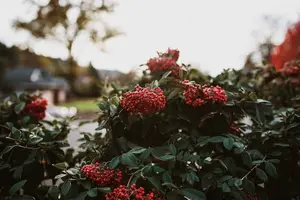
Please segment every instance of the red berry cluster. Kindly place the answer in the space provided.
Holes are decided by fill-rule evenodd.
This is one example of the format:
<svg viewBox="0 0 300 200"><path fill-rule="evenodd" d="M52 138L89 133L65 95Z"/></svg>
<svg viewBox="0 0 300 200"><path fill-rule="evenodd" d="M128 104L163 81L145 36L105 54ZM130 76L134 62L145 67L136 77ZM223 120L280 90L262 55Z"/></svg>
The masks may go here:
<svg viewBox="0 0 300 200"><path fill-rule="evenodd" d="M37 119L41 119L45 118L46 114L47 104L48 106L47 100L43 98L37 97L35 96L30 102L26 104L23 111L24 115L30 115L36 118Z"/></svg>
<svg viewBox="0 0 300 200"><path fill-rule="evenodd" d="M151 114L159 111L165 108L166 102L166 97L165 97L162 89L160 88L156 88L152 89L148 88L143 88L138 85L135 87L135 91L131 92L128 92L124 93L120 103L124 110L136 114Z"/></svg>
<svg viewBox="0 0 300 200"><path fill-rule="evenodd" d="M180 54L179 50L175 49L172 49L168 48L167 52L162 54L161 56L163 57L167 57L172 59L176 61L179 59L179 54Z"/></svg>
<svg viewBox="0 0 300 200"><path fill-rule="evenodd" d="M191 105L194 107L196 107L200 106L205 102L209 101L222 103L227 101L227 96L225 91L219 86L213 86L209 87L205 85L201 86L201 85L195 83L190 85L188 80L186 80L182 82L184 84L185 88L184 94L185 98L186 104Z"/></svg>
<svg viewBox="0 0 300 200"><path fill-rule="evenodd" d="M177 61L179 57L179 52L178 50L168 49L166 53L161 54L158 58L151 58L147 63L147 65L149 69L151 72L166 71L171 71L174 76L177 77L179 76L179 71L181 68L182 67L177 64Z"/></svg>
<svg viewBox="0 0 300 200"><path fill-rule="evenodd" d="M127 186L121 185L117 188L116 188L111 192L107 194L106 193L105 199L108 200L155 200L163 200L163 199L155 195L154 192L146 193L145 192L144 188L142 187L137 188L135 184L133 184L129 189Z"/></svg>
<svg viewBox="0 0 300 200"><path fill-rule="evenodd" d="M205 100L208 100L222 103L223 102L227 102L227 96L225 91L219 86L214 86L208 87L204 85L203 87L202 85L202 91L205 97Z"/></svg>
<svg viewBox="0 0 300 200"><path fill-rule="evenodd" d="M93 181L99 186L115 185L120 183L122 180L122 172L118 169L114 170L109 168L101 168L99 163L96 162L95 164L88 164L83 166L81 170L81 171L85 176L89 178Z"/></svg>
<svg viewBox="0 0 300 200"><path fill-rule="evenodd" d="M276 69L279 70L284 67L285 63L296 59L300 59L300 22L297 22L297 23L291 26L288 30L286 34L285 39L282 44L279 45L275 47L271 55L271 60Z"/></svg>
<svg viewBox="0 0 300 200"><path fill-rule="evenodd" d="M300 75L300 61L292 60L293 61L286 62L283 67L283 68L280 69L281 72L286 75L291 76L296 75Z"/></svg>

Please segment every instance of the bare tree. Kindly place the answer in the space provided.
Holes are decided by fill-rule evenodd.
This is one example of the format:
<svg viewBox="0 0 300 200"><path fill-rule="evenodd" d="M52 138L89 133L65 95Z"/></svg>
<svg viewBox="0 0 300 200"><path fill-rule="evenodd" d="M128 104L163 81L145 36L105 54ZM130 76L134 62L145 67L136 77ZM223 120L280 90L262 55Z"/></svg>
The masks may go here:
<svg viewBox="0 0 300 200"><path fill-rule="evenodd" d="M76 76L77 66L78 66L72 53L74 44L80 36L89 36L89 41L96 45L102 44L107 40L120 34L120 33L117 29L109 27L103 20L103 14L113 12L115 5L113 2L108 2L104 0L48 0L46 3L40 0L24 0L31 5L32 9L36 10L35 17L29 21L25 21L21 19L16 20L15 25L16 28L28 31L34 38L47 40L56 41L63 45L68 51L68 59L70 71L69 80L71 85Z"/></svg>

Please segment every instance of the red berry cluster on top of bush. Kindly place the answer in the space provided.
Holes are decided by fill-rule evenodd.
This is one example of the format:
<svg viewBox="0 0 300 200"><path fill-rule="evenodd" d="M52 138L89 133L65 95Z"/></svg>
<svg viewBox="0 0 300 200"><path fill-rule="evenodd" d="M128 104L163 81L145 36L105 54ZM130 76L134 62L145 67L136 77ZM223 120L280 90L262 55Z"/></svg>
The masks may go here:
<svg viewBox="0 0 300 200"><path fill-rule="evenodd" d="M281 72L286 75L291 76L296 75L300 75L300 61L296 60L291 60L293 61L286 62L283 67L283 68L280 69L280 73Z"/></svg>
<svg viewBox="0 0 300 200"><path fill-rule="evenodd" d="M184 84L185 88L184 94L185 98L186 104L191 105L194 107L196 107L200 106L205 102L209 101L222 103L227 101L227 96L225 91L219 86L211 86L209 87L205 85L202 86L196 83L192 84L189 83L189 80L184 80L182 83Z"/></svg>
<svg viewBox="0 0 300 200"><path fill-rule="evenodd" d="M177 64L177 61L179 57L179 52L178 50L168 49L168 51L167 52L160 55L159 57L155 58L151 58L146 64L151 72L166 71L171 71L174 76L177 77L179 76L179 71L181 68L182 67Z"/></svg>
<svg viewBox="0 0 300 200"><path fill-rule="evenodd" d="M133 184L129 189L127 186L121 185L117 188L116 188L111 192L107 194L106 193L105 199L108 200L163 200L163 199L155 195L154 192L146 193L145 192L144 188L142 187L137 188L135 184Z"/></svg>
<svg viewBox="0 0 300 200"><path fill-rule="evenodd" d="M168 48L167 52L164 53L160 56L170 58L176 61L179 59L180 52L178 52L180 51L176 49L172 49Z"/></svg>
<svg viewBox="0 0 300 200"><path fill-rule="evenodd" d="M134 114L151 114L159 111L164 108L165 108L166 102L166 98L162 89L158 87L153 89L147 88L143 88L138 85L136 86L135 87L135 91L129 92L124 93L120 103L123 109Z"/></svg>
<svg viewBox="0 0 300 200"><path fill-rule="evenodd" d="M100 168L100 164L98 163L94 163L96 164L89 164L85 165L81 168L81 172L87 177L89 178L99 186L118 185L122 180L122 171L121 173L120 169L116 169L116 170L108 168Z"/></svg>
<svg viewBox="0 0 300 200"><path fill-rule="evenodd" d="M300 22L297 22L289 28L286 34L285 39L282 44L279 45L274 48L272 53L271 56L271 60L276 69L279 70L284 67L285 63L289 62L296 59L300 59Z"/></svg>
<svg viewBox="0 0 300 200"><path fill-rule="evenodd" d="M31 101L26 104L23 111L24 115L29 115L34 117L39 120L45 118L46 114L47 105L48 105L47 101L46 99L35 96Z"/></svg>

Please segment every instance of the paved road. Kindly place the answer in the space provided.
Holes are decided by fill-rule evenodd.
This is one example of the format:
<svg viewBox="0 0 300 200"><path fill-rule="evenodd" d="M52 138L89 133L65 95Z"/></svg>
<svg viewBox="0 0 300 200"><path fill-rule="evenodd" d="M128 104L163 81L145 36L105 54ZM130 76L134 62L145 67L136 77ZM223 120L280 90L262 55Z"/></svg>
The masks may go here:
<svg viewBox="0 0 300 200"><path fill-rule="evenodd" d="M95 129L97 128L98 124L99 123L88 123L70 131L68 138L68 141L71 147L75 148L74 149L78 148L79 144L79 142L77 140L82 137L83 137L80 133L82 132L95 133ZM82 120L78 120L72 123L74 124L71 125L78 126L79 122Z"/></svg>

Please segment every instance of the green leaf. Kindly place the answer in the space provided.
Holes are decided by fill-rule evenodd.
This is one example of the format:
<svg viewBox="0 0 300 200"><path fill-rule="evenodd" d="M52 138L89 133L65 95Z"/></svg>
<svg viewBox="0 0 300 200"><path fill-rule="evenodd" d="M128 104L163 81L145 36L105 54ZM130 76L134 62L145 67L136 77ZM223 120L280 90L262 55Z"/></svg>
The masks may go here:
<svg viewBox="0 0 300 200"><path fill-rule="evenodd" d="M20 140L22 135L22 132L16 128L14 127L12 128L11 137L16 140Z"/></svg>
<svg viewBox="0 0 300 200"><path fill-rule="evenodd" d="M98 189L97 188L93 188L91 189L87 192L87 195L90 197L96 197L98 194Z"/></svg>
<svg viewBox="0 0 300 200"><path fill-rule="evenodd" d="M11 145L13 146L8 146L2 151L1 156L1 157L12 150L13 148L17 146L18 145Z"/></svg>
<svg viewBox="0 0 300 200"><path fill-rule="evenodd" d="M111 192L111 188L109 187L99 187L101 188L97 188L100 192L107 193Z"/></svg>
<svg viewBox="0 0 300 200"><path fill-rule="evenodd" d="M269 176L276 178L278 176L276 168L271 162L266 162L265 165L265 170Z"/></svg>
<svg viewBox="0 0 300 200"><path fill-rule="evenodd" d="M22 121L23 121L24 124L27 124L30 120L30 116L25 116Z"/></svg>
<svg viewBox="0 0 300 200"><path fill-rule="evenodd" d="M26 184L27 180L23 180L13 185L9 190L9 194L12 196L18 191Z"/></svg>
<svg viewBox="0 0 300 200"><path fill-rule="evenodd" d="M61 162L61 163L54 164L53 166L59 169L63 170L67 168L67 164L65 162Z"/></svg>
<svg viewBox="0 0 300 200"><path fill-rule="evenodd" d="M143 152L140 156L140 158L143 162L144 161L149 157L152 152L153 149L151 148L149 148Z"/></svg>
<svg viewBox="0 0 300 200"><path fill-rule="evenodd" d="M164 155L160 157L157 157L157 159L164 161L166 161L174 159L176 157L173 155Z"/></svg>
<svg viewBox="0 0 300 200"><path fill-rule="evenodd" d="M29 143L29 144L34 145L39 143L43 141L43 138L42 138L38 136L32 136L31 138L30 136Z"/></svg>
<svg viewBox="0 0 300 200"><path fill-rule="evenodd" d="M211 137L209 140L209 142L214 143L218 143L223 142L226 138L227 137L219 136L214 136L216 137Z"/></svg>
<svg viewBox="0 0 300 200"><path fill-rule="evenodd" d="M240 187L243 183L244 182L240 179L236 178L237 179L234 179L233 183L236 187Z"/></svg>
<svg viewBox="0 0 300 200"><path fill-rule="evenodd" d="M113 169L117 167L119 165L120 161L120 157L118 156L116 157L114 157L109 163L109 168Z"/></svg>
<svg viewBox="0 0 300 200"><path fill-rule="evenodd" d="M254 195L255 191L255 187L253 182L250 181L245 178L242 182L242 187L243 187L245 191L251 195Z"/></svg>
<svg viewBox="0 0 300 200"><path fill-rule="evenodd" d="M71 188L71 182L69 181L65 182L64 182L61 187L61 191L63 196L66 196L70 190Z"/></svg>
<svg viewBox="0 0 300 200"><path fill-rule="evenodd" d="M225 193L231 192L231 190L227 183L226 182L222 184L222 191Z"/></svg>
<svg viewBox="0 0 300 200"><path fill-rule="evenodd" d="M234 142L235 141L231 138L225 138L227 139L223 140L223 144L226 149L231 150L233 146Z"/></svg>
<svg viewBox="0 0 300 200"><path fill-rule="evenodd" d="M84 134L84 137L86 141L90 142L91 141L90 137L86 134Z"/></svg>
<svg viewBox="0 0 300 200"><path fill-rule="evenodd" d="M160 190L161 188L161 184L159 180L157 178L153 177L147 177L148 181L157 189Z"/></svg>
<svg viewBox="0 0 300 200"><path fill-rule="evenodd" d="M208 173L204 174L201 178L201 185L204 190L208 189L215 181L215 176L211 173Z"/></svg>
<svg viewBox="0 0 300 200"><path fill-rule="evenodd" d="M23 165L16 167L13 175L14 179L21 179L22 174L23 170Z"/></svg>
<svg viewBox="0 0 300 200"><path fill-rule="evenodd" d="M177 152L177 150L174 144L170 144L169 147L170 153L175 156L176 156Z"/></svg>
<svg viewBox="0 0 300 200"><path fill-rule="evenodd" d="M121 158L121 162L123 165L132 166L136 166L138 162L138 161L137 157L133 154L126 153L122 155Z"/></svg>
<svg viewBox="0 0 300 200"><path fill-rule="evenodd" d="M167 98L168 101L174 98L175 96L176 98L181 91L181 89L177 88L173 90L169 93L169 94Z"/></svg>
<svg viewBox="0 0 300 200"><path fill-rule="evenodd" d="M173 182L172 179L171 175L169 171L167 171L163 173L162 179L164 183L172 183Z"/></svg>
<svg viewBox="0 0 300 200"><path fill-rule="evenodd" d="M16 114L20 114L20 113L24 108L26 104L24 103L26 102L21 102L15 106L14 109L14 110Z"/></svg>
<svg viewBox="0 0 300 200"><path fill-rule="evenodd" d="M243 164L250 168L252 167L252 159L249 153L245 152L244 152L242 156Z"/></svg>
<svg viewBox="0 0 300 200"><path fill-rule="evenodd" d="M218 179L219 182L223 182L227 181L233 177L229 175L226 175Z"/></svg>
<svg viewBox="0 0 300 200"><path fill-rule="evenodd" d="M84 200L86 198L87 194L87 192L83 192L79 194L76 198L76 200Z"/></svg>
<svg viewBox="0 0 300 200"><path fill-rule="evenodd" d="M206 200L206 197L204 193L203 192L193 188L188 188L180 190L183 194L186 197L191 200Z"/></svg>
<svg viewBox="0 0 300 200"><path fill-rule="evenodd" d="M147 148L140 147L136 147L132 149L127 153L138 154L139 154L145 151L146 149Z"/></svg>
<svg viewBox="0 0 300 200"><path fill-rule="evenodd" d="M49 188L47 195L48 196L52 199L58 199L58 197L60 193L59 188L57 186L53 186Z"/></svg>
<svg viewBox="0 0 300 200"><path fill-rule="evenodd" d="M258 178L264 182L266 182L268 179L267 174L262 170L258 168L256 168L256 174Z"/></svg>
<svg viewBox="0 0 300 200"><path fill-rule="evenodd" d="M67 176L67 174L60 174L56 175L54 179L60 179Z"/></svg>

